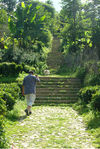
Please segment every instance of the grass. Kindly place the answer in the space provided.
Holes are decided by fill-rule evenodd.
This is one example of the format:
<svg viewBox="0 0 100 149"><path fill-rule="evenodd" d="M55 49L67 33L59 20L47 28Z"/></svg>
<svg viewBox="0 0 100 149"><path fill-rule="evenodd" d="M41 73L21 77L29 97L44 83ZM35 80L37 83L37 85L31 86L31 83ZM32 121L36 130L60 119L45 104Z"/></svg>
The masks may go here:
<svg viewBox="0 0 100 149"><path fill-rule="evenodd" d="M57 149L66 148L86 148L84 147L90 148L92 145L92 137L88 135L86 131L85 132L85 127L82 121L82 119L77 113L77 112L67 105L64 104L60 105L49 105L33 106L32 111L33 109L33 113L31 116L27 117L25 115L24 110L26 106L24 101L20 101L15 105L14 110L9 113L10 117L8 116L6 119L6 135L10 143L10 148L13 143L16 147L23 148L59 148Z"/></svg>
<svg viewBox="0 0 100 149"><path fill-rule="evenodd" d="M94 139L91 138L91 140L88 145L92 143L96 148L100 148L100 113L93 113L90 109L89 111L89 107L80 103L69 105L63 105L65 104L59 105L48 105L34 106L33 109L34 113L35 114L30 117L26 117L24 111L24 110L26 106L24 101L18 101L13 110L8 113L6 117L6 135L11 146L12 142L13 143L20 148L25 148L25 145L29 147L44 148L53 148L51 147L58 148L71 148L75 147L79 148L83 147L86 142L84 140L89 139L87 135L85 135L81 130L76 133L75 131L77 127L77 126L74 128L75 124L78 125L80 124L82 127L83 131L86 125L86 131L90 134L90 137L92 135ZM16 77L2 77L0 78L0 82L9 82L7 83L14 82L22 82L23 78L28 74L23 73ZM83 119L85 124L85 126L84 127L82 123L82 126L80 122L80 115ZM63 77L60 75L50 75L50 77ZM73 120L77 120L79 123L78 123ZM74 126L71 129L70 126ZM70 77L68 76L63 76L66 77ZM83 134L81 137L80 134ZM83 140L82 142L79 141ZM74 109L75 111L72 110ZM77 114L78 111L78 116Z"/></svg>
<svg viewBox="0 0 100 149"><path fill-rule="evenodd" d="M87 104L87 106L83 104L79 103L77 103L72 106L74 110L75 108L76 112L77 110L78 112L83 118L85 124L87 128L87 132L92 135L95 139L94 139L93 143L96 148L100 148L100 112L95 112L91 110L90 109L88 106Z"/></svg>
<svg viewBox="0 0 100 149"><path fill-rule="evenodd" d="M60 74L56 74L44 75L38 75L41 77L45 77L43 76L48 77L55 77L62 78L60 77L68 78L72 77L73 79L75 76L75 74L72 74L68 75L64 73Z"/></svg>

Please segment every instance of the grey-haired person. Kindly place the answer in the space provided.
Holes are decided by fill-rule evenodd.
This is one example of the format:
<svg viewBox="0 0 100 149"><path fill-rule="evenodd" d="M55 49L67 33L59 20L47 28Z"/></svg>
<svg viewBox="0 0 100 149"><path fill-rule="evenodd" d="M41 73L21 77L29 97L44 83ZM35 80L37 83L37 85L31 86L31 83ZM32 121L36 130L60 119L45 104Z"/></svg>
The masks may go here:
<svg viewBox="0 0 100 149"><path fill-rule="evenodd" d="M31 71L30 70L29 75L26 76L23 81L22 90L22 94L24 97L24 94L27 102L27 108L25 109L26 115L28 115L32 114L32 113L31 109L33 104L34 104L36 97L36 82L38 81L39 83L40 80L38 76L37 75L35 76L33 71Z"/></svg>

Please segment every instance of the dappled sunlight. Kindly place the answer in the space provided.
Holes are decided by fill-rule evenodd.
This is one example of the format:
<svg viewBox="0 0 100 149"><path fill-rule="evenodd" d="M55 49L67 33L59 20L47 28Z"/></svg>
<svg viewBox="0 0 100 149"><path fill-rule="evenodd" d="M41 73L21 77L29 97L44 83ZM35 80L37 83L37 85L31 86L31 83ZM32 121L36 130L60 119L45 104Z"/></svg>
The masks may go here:
<svg viewBox="0 0 100 149"><path fill-rule="evenodd" d="M24 120L17 123L16 128L12 128L13 133L9 135L11 142L13 142L17 147L22 148L27 148L25 147L32 148L69 148L67 147L74 148L93 148L92 143L93 139L86 131L86 129L82 119L83 118L79 116L76 111L74 111L71 107L63 106L38 106L32 108L33 113L32 115L28 117ZM25 138L25 143L24 141Z"/></svg>

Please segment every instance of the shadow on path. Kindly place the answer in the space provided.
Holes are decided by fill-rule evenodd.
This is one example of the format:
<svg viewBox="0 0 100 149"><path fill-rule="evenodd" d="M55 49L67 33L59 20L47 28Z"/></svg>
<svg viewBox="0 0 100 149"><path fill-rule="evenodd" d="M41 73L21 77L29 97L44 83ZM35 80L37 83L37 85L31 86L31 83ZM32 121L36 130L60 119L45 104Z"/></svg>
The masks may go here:
<svg viewBox="0 0 100 149"><path fill-rule="evenodd" d="M22 121L28 117L25 115L21 116L18 118L18 121Z"/></svg>

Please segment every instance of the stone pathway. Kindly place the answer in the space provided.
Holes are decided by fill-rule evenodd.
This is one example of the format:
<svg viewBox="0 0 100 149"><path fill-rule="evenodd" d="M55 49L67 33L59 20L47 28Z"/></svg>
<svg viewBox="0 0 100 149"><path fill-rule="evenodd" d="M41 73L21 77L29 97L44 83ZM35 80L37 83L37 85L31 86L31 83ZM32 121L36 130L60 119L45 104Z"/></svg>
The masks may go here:
<svg viewBox="0 0 100 149"><path fill-rule="evenodd" d="M77 112L72 109L71 107L57 106L34 106L33 109L33 114L25 119L20 119L19 123L13 128L13 134L10 136L11 140L11 145L12 143L19 149L63 149L67 148L80 149L94 149L94 147L92 145L93 138L86 132L85 126L82 119L77 113Z"/></svg>

